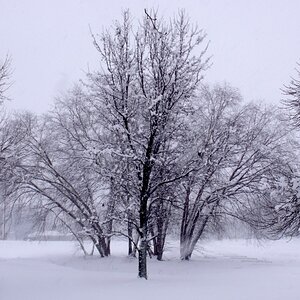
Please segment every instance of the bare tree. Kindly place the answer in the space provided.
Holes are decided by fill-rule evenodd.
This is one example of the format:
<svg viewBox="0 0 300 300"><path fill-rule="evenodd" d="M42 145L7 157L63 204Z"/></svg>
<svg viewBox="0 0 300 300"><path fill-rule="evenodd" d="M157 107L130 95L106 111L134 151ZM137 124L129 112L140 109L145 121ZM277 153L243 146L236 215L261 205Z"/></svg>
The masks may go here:
<svg viewBox="0 0 300 300"><path fill-rule="evenodd" d="M291 119L296 126L299 127L300 123L300 79L292 78L290 84L285 86L283 90L283 93L286 98L283 101L283 103L288 110ZM296 69L298 77L300 76L300 71Z"/></svg>
<svg viewBox="0 0 300 300"><path fill-rule="evenodd" d="M295 130L290 133L291 136L289 145L286 146L286 150L290 153L285 166L279 173L273 175L272 181L266 180L262 186L263 195L260 201L257 201L250 211L250 215L253 221L252 225L269 237L278 238L285 236L298 236L300 227L299 192L299 142L296 134L300 124L300 80L292 77L290 84L284 87L283 92L285 98L283 101L284 106L287 110L288 115L288 119L293 126ZM298 78L300 73L297 69ZM249 210L245 213L249 215Z"/></svg>
<svg viewBox="0 0 300 300"><path fill-rule="evenodd" d="M2 238L6 238L9 232L10 226L12 223L13 208L17 206L17 200L13 195L18 188L18 179L16 175L16 168L19 164L24 154L23 151L23 142L27 133L25 127L24 129L17 115L9 117L2 106L0 114L0 176L1 196L0 203L2 219Z"/></svg>
<svg viewBox="0 0 300 300"><path fill-rule="evenodd" d="M67 123L60 124L59 120L50 115L44 120L39 120L35 118L28 118L23 121L24 127L28 128L29 133L25 142L26 150L26 157L18 168L20 185L20 193L25 197L30 197L32 203L35 202L37 208L50 211L63 220L70 227L72 233L80 231L81 235L89 238L93 243L101 256L106 256L110 254L109 243L109 236L106 231L107 211L105 204L105 192L107 189L105 185L101 185L101 176L90 167L91 163L88 154L82 156L83 152L78 143L76 145L74 141L69 139L71 133L73 119L71 114L67 120L66 118ZM77 131L85 127L76 126ZM58 117L62 117L63 111L61 113Z"/></svg>
<svg viewBox="0 0 300 300"><path fill-rule="evenodd" d="M4 99L7 99L6 95L5 97L5 92L6 92L10 85L9 78L10 80L11 70L10 66L11 64L11 59L7 56L2 64L0 62L0 99L1 103Z"/></svg>
<svg viewBox="0 0 300 300"><path fill-rule="evenodd" d="M203 60L206 46L196 54L195 49L202 45L205 34L196 27L191 26L185 15L181 12L178 17L166 23L159 19L155 12L147 13L141 22L140 28L134 33L129 14L125 11L122 23L116 23L112 32L105 32L99 37L94 36L94 43L103 62L101 72L90 74L90 83L92 94L96 101L99 113L103 120L106 131L110 133L112 142L110 146L113 150L116 161L122 161L129 168L126 173L122 173L123 179L129 186L133 202L138 206L138 224L134 224L139 236L139 244L138 248L139 260L138 275L142 278L147 278L146 260L149 237L148 223L150 214L149 208L159 187L170 184L182 177L188 172L187 168L180 175L171 171L164 174L160 173L161 167L167 157L166 153L171 152L173 138L182 127L183 118L188 114L189 103L201 81L203 72L207 66L207 60Z"/></svg>
<svg viewBox="0 0 300 300"><path fill-rule="evenodd" d="M273 174L280 171L286 163L287 151L285 145L286 130L281 130L282 126L273 112L254 105L239 106L240 98L238 93L231 88L227 86L211 89L205 87L202 92L203 104L196 115L199 122L195 127L197 140L196 144L198 156L202 159L197 162L197 169L182 183L183 193L183 210L180 239L182 259L189 259L196 244L205 231L210 222L217 216L221 214L228 214L239 217L235 213L241 207L248 205L248 201L261 194L259 187L263 180L272 180Z"/></svg>

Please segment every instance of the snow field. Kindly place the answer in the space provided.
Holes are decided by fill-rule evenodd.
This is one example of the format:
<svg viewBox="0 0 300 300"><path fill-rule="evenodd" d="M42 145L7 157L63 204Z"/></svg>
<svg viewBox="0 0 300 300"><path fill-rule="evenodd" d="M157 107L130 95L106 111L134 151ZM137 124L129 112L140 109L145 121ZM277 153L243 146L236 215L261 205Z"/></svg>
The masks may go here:
<svg viewBox="0 0 300 300"><path fill-rule="evenodd" d="M168 244L164 262L159 262L154 259L148 260L149 281L137 279L137 261L124 255L126 251L126 243L121 241L112 241L112 257L101 259L97 256L89 257L83 257L78 247L72 242L51 242L0 241L0 300L46 300L117 299L168 300L200 299L207 300L300 300L299 286L300 272L300 240L289 240L260 242L241 240L204 241L190 261L180 261L178 245L174 242Z"/></svg>

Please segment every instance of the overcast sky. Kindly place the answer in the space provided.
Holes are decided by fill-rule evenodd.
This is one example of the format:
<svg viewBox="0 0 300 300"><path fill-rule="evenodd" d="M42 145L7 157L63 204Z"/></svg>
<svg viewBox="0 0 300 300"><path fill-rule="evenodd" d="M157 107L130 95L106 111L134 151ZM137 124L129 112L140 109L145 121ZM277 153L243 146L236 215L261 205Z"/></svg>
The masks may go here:
<svg viewBox="0 0 300 300"><path fill-rule="evenodd" d="M300 0L283 1L275 0L220 0L216 1L210 0L163 0L159 1L135 0L125 1L117 0L0 0L0 60L9 52L13 61L13 85L8 93L12 100L9 106L18 109L26 109L38 112L45 112L59 93L71 87L73 82L83 76L88 67L95 69L99 63L97 52L93 47L89 30L89 25L95 33L110 25L113 20L120 18L122 9L129 8L134 18L137 19L142 16L144 8L158 8L162 16L172 16L181 8L185 8L192 21L205 30L211 42L208 53L212 58L213 66L206 73L205 81L213 83L225 81L240 89L246 101L264 100L270 103L278 103L281 97L280 88L289 81L290 76L295 75L296 62L300 62Z"/></svg>

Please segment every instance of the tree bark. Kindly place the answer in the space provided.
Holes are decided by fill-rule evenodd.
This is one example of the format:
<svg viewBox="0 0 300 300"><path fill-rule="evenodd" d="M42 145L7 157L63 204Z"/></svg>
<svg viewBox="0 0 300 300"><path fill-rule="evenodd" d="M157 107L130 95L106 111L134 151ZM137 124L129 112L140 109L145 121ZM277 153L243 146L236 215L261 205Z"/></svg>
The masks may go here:
<svg viewBox="0 0 300 300"><path fill-rule="evenodd" d="M138 252L139 257L138 258L138 276L141 278L147 279L147 248L148 244L147 239L147 200L146 202L144 198L143 200L144 200L141 206L140 211L140 226L141 230L140 235L140 242Z"/></svg>
<svg viewBox="0 0 300 300"><path fill-rule="evenodd" d="M133 231L132 224L130 222L129 220L127 229L128 239L128 254L129 256L133 256L133 248L132 243L133 235L132 237Z"/></svg>
<svg viewBox="0 0 300 300"><path fill-rule="evenodd" d="M139 256L138 259L138 274L139 278L142 278L147 279L147 242L145 238L144 237L141 241L139 250L138 251Z"/></svg>

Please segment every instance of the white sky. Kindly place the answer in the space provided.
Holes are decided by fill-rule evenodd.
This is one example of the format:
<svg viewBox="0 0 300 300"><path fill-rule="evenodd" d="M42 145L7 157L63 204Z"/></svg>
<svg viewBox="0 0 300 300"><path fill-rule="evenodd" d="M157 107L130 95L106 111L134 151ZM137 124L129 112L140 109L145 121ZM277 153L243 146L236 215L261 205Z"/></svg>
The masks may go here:
<svg viewBox="0 0 300 300"><path fill-rule="evenodd" d="M143 13L144 8L158 8L162 16L171 16L181 8L185 8L192 21L205 30L211 43L208 53L212 56L213 67L206 73L205 82L227 82L240 89L245 100L263 100L277 104L281 97L280 87L289 82L290 76L295 75L296 62L300 60L300 0L294 0L198 0L163 0L159 1L135 0L32 0L0 0L0 59L9 53L13 60L13 85L8 93L12 100L9 106L16 109L26 109L41 113L47 110L55 97L59 92L71 87L72 83L83 76L88 67L95 69L98 63L98 55L92 44L89 27L96 33L111 24L113 20L120 19L122 8L129 8L134 18L138 19Z"/></svg>

